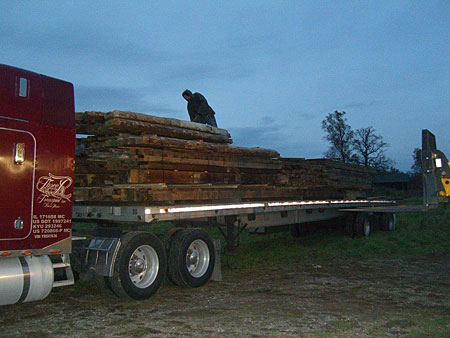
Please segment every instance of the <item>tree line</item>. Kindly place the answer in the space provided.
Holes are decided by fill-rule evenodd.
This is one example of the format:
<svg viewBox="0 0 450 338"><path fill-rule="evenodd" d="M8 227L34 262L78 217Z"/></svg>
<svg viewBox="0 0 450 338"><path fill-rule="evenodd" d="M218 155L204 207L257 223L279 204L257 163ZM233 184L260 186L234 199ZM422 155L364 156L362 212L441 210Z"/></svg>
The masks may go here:
<svg viewBox="0 0 450 338"><path fill-rule="evenodd" d="M393 167L394 161L385 156L385 152L390 145L384 141L382 136L376 133L376 130L371 126L354 130L349 125L345 116L345 111L340 112L336 110L332 113L329 113L322 122L322 128L326 134L324 137L329 143L329 148L324 154L325 158L333 159L347 163L353 163L368 167L372 167L380 171L397 171Z"/></svg>

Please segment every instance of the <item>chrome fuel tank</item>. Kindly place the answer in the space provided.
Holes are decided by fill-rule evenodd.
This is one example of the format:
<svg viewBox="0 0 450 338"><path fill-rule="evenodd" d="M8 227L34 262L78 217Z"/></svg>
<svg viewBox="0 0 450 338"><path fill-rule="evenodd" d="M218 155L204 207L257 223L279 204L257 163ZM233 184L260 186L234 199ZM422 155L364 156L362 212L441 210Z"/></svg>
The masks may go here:
<svg viewBox="0 0 450 338"><path fill-rule="evenodd" d="M0 259L0 305L4 305L25 302L40 300L46 298L50 292L53 286L54 276L54 272L52 262L48 256L30 256L26 257L13 257Z"/></svg>

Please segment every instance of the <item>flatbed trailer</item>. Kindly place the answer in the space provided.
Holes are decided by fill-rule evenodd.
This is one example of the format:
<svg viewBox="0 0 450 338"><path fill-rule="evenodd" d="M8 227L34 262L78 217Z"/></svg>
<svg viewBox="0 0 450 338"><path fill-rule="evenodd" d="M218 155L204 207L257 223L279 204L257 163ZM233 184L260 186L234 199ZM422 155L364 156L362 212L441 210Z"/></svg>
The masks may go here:
<svg viewBox="0 0 450 338"><path fill-rule="evenodd" d="M394 206L396 202L389 200L364 200L350 200L276 201L240 203L236 204L161 206L142 206L74 205L73 216L74 221L101 222L136 222L149 223L165 221L201 220L214 218L220 224L227 224L226 217L233 216L242 223L247 223L249 228L256 227L266 227L329 219L341 216L341 212L348 208L356 212L363 208ZM268 219L268 215L273 216Z"/></svg>
<svg viewBox="0 0 450 338"><path fill-rule="evenodd" d="M302 224L323 221L364 212L368 215L379 215L389 213L395 213L395 202L387 200L362 200L274 201L208 205L152 206L132 206L75 204L73 211L73 222L95 223L106 229L123 228L126 224L128 229L133 226L137 228L143 225L161 222L171 222L181 227L192 227L215 226L221 231L226 242L225 251L229 253L234 252L237 246L236 241L243 230L247 229L253 233L265 233L267 228L287 226L300 228ZM349 231L352 236L363 235L367 236L371 233L374 226L382 221L372 217L371 222L366 222L365 230L361 228L362 225L351 224Z"/></svg>
<svg viewBox="0 0 450 338"><path fill-rule="evenodd" d="M2 175L0 182L0 292L0 305L39 300L47 297L53 287L72 285L74 281L71 259L75 261L79 272L94 279L100 288L114 296L144 299L151 297L159 288L166 276L176 285L184 287L198 287L204 285L211 277L216 261L216 249L210 235L200 227L217 225L226 240L226 252L232 252L237 248L239 235L245 228L257 233L281 226L289 226L295 236L303 224L344 217L351 236L369 236L375 226L392 231L395 227L395 203L387 200L306 200L249 202L228 204L162 205L95 203L73 201L75 134L73 84L10 66L0 65L0 138L0 171ZM435 204L448 194L448 162L443 154L435 151L435 144L428 139L424 160L426 164L426 183L433 183L426 193ZM93 235L88 237L72 237L72 222L90 222L98 225ZM174 225L161 239L149 232L138 230L142 225L155 224L159 222L170 222Z"/></svg>
<svg viewBox="0 0 450 338"><path fill-rule="evenodd" d="M74 222L96 223L106 228L116 228L123 224L139 226L146 224L153 224L159 222L170 222L183 226L214 226L220 229L225 238L227 251L231 252L235 249L236 245L232 239L236 237L235 232L239 233L246 228L255 233L264 233L267 228L286 226L299 226L305 223L310 223L337 218L363 212L369 215L378 214L395 213L397 207L394 201L386 200L366 200L361 199L357 200L275 201L206 205L152 206L80 205L74 204L73 217ZM366 235L369 235L376 220L372 218L372 224L367 224ZM349 232L353 236L359 234L357 227Z"/></svg>

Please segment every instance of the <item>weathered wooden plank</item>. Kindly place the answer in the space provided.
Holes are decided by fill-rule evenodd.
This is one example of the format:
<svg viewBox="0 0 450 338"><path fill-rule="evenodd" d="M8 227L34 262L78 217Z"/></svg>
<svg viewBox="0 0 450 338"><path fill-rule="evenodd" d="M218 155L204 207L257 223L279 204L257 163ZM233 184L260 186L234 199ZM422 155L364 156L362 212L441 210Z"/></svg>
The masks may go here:
<svg viewBox="0 0 450 338"><path fill-rule="evenodd" d="M208 133L200 131L172 126L168 126L160 124L156 124L143 121L125 120L127 119L113 118L115 119L110 119L105 122L105 128L108 130L118 132L123 132L135 135L146 134L150 134L188 140L202 140L207 142L220 143L233 143L229 136Z"/></svg>
<svg viewBox="0 0 450 338"><path fill-rule="evenodd" d="M112 119L119 118L128 120L141 121L150 123L170 126L203 132L217 135L221 135L229 138L230 136L227 130L213 127L208 125L186 121L172 118L167 118L133 112L125 111L114 110L114 111L107 113L105 117L107 120Z"/></svg>
<svg viewBox="0 0 450 338"><path fill-rule="evenodd" d="M130 171L130 178L129 183L155 183L178 184L191 183L189 184L202 183L223 184L238 183L240 182L240 178L239 174L229 173L224 173L189 171L161 170L140 170L134 169Z"/></svg>
<svg viewBox="0 0 450 338"><path fill-rule="evenodd" d="M327 168L336 168L343 169L347 171L367 172L368 173L372 174L376 174L376 170L373 168L369 168L355 164L347 163L340 162L327 159L308 159L307 161L311 163L316 163L324 166Z"/></svg>
<svg viewBox="0 0 450 338"><path fill-rule="evenodd" d="M252 157L240 156L224 153L223 154L212 152L205 153L200 151L169 149L145 148L135 148L134 147L118 149L110 148L103 150L87 150L86 153L93 161L101 159L111 161L117 159L129 161L130 165L135 165L147 162L148 164L155 163L161 163L177 165L208 166L212 166L230 168L240 168L278 170L282 169L282 164L270 158L260 157ZM82 158L80 155L78 158Z"/></svg>
<svg viewBox="0 0 450 338"><path fill-rule="evenodd" d="M153 148L184 149L202 152L215 152L220 154L227 153L252 157L258 157L275 158L279 157L279 153L274 150L259 148L248 148L208 142L187 140L182 140L174 138L164 137L159 137L155 135L143 135L141 136L135 136L111 138L100 144L92 144L93 149L97 148L110 147L118 148L125 147L143 147L147 146Z"/></svg>
<svg viewBox="0 0 450 338"><path fill-rule="evenodd" d="M86 111L84 112L79 112L75 113L75 120L76 122L85 123L103 123L105 120L105 114L101 112L91 111Z"/></svg>

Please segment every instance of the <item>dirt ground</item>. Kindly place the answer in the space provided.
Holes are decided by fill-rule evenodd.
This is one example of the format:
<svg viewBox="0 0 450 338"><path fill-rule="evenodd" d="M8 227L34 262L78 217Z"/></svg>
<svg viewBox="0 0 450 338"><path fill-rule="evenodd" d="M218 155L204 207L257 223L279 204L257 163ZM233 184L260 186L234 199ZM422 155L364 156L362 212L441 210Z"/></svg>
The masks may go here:
<svg viewBox="0 0 450 338"><path fill-rule="evenodd" d="M307 264L276 268L241 271L225 270L223 282L210 282L206 286L195 289L183 289L167 284L163 286L153 298L142 302L107 298L99 294L92 283L79 283L75 286L55 289L45 301L0 307L0 337L83 337L204 336L267 336L271 337L302 336L322 337L347 336L397 336L417 332L417 325L433 325L441 320L440 329L449 332L450 296L450 256L439 256L414 259L332 261L320 264Z"/></svg>

